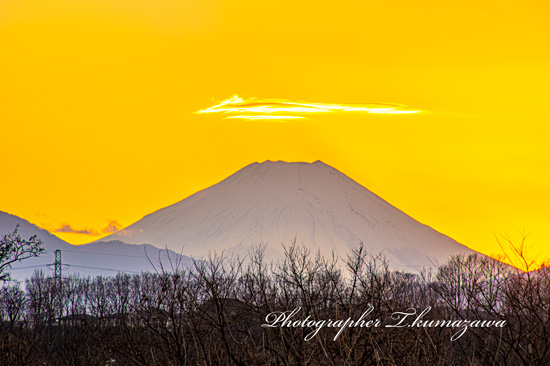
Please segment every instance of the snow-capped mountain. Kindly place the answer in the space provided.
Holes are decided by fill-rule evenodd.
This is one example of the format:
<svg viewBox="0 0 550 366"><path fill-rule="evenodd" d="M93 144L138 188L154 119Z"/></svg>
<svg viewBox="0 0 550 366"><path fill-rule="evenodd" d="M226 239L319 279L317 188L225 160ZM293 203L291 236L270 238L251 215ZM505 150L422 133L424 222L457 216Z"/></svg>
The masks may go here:
<svg viewBox="0 0 550 366"><path fill-rule="evenodd" d="M330 256L333 250L341 257L345 258L350 249L358 246L360 242L373 254L384 253L393 268L414 271L420 267L431 266L435 263L442 263L452 254L474 252L450 238L415 220L391 205L344 174L320 161L312 163L294 163L266 161L249 165L215 185L199 192L177 203L150 214L126 228L105 238L100 241L118 240L136 244L147 243L162 247L166 246L172 250L199 258L213 252L245 256L250 247L260 244L267 244L266 259L277 259L282 257L283 249L282 244L289 245L294 239L315 251L319 249L323 255Z"/></svg>
<svg viewBox="0 0 550 366"><path fill-rule="evenodd" d="M54 253L57 249L61 250L63 267L62 272L64 276L78 273L82 275L115 275L119 271L127 273L136 273L155 270L148 258L148 256L158 269L160 259L164 265L169 265L168 256L173 260L181 259L184 263L189 264L191 259L173 252L169 252L150 245L136 245L113 241L81 245L72 245L19 217L0 211L0 240L6 235L13 232L18 224L18 233L25 241L35 234L42 242L46 252L39 257L26 259L13 265L9 271L13 279L22 281L32 275L35 270L43 270L46 275L51 275L53 267L47 265L55 262Z"/></svg>

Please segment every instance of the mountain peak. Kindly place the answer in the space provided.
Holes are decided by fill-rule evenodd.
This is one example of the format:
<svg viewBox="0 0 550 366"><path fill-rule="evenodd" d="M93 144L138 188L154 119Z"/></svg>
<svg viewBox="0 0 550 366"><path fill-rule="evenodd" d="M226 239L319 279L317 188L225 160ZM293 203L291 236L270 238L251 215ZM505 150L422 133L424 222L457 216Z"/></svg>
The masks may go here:
<svg viewBox="0 0 550 366"><path fill-rule="evenodd" d="M262 162L256 162L249 165L322 165L329 166L320 160L317 160L311 163L307 162L300 162L302 161L296 162L289 162L282 160L266 160Z"/></svg>
<svg viewBox="0 0 550 366"><path fill-rule="evenodd" d="M276 161L270 160L265 160L267 161L253 163L243 168L233 175L238 175L242 172L249 172L253 174L264 174L268 172L273 173L284 173L289 177L293 175L299 174L299 172L318 170L337 172L343 176L345 175L329 165L319 160L310 163L308 162L289 162L281 160ZM231 176L227 178L233 177Z"/></svg>
<svg viewBox="0 0 550 366"><path fill-rule="evenodd" d="M343 258L362 241L372 254L384 253L394 268L407 269L411 266L429 266L436 262L444 262L449 254L468 253L472 251L453 240L422 224L407 215L334 168L318 160L312 163L276 161L266 161L249 165L215 185L201 191L177 203L152 213L127 228L101 240L116 240L136 244L147 243L171 249L198 257L206 256L210 252L237 254L243 258L250 247L260 244L267 244L267 259L282 258L282 244L290 244L295 238L311 249L320 250L322 254L330 256L334 250Z"/></svg>

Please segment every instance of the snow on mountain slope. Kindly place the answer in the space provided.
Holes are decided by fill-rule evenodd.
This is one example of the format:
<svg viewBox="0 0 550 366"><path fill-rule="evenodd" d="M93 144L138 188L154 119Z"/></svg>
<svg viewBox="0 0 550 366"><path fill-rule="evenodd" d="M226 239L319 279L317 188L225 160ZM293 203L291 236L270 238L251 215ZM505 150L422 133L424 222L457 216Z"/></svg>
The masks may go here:
<svg viewBox="0 0 550 366"><path fill-rule="evenodd" d="M413 271L418 268L444 262L450 254L469 253L473 251L405 214L342 173L320 161L312 163L292 163L268 161L249 165L217 184L199 192L177 203L150 214L128 227L101 240L118 240L130 243L148 243L162 247L166 245L177 252L183 250L184 254L200 258L211 252L244 255L251 246L267 244L266 259L277 259L282 257L282 244L288 245L297 237L297 242L329 256L334 249L342 258L362 241L367 249L373 254L384 253L393 268Z"/></svg>
<svg viewBox="0 0 550 366"><path fill-rule="evenodd" d="M19 223L18 232L24 240L36 234L42 241L46 252L37 258L30 258L13 265L10 271L13 279L22 281L31 275L35 270L42 269L47 275L51 275L53 266L46 266L54 262L54 251L59 248L62 252L62 262L72 266L63 266L63 276L78 273L82 275L114 275L119 271L130 273L138 273L142 271L155 271L149 260L147 255L158 268L159 257L164 265L168 265L168 254L172 260L181 258L184 263L190 263L191 259L187 257L183 257L173 252L169 253L151 245L133 245L115 241L81 245L72 245L64 241L44 230L19 217L0 211L0 240L5 235L13 232L15 228Z"/></svg>

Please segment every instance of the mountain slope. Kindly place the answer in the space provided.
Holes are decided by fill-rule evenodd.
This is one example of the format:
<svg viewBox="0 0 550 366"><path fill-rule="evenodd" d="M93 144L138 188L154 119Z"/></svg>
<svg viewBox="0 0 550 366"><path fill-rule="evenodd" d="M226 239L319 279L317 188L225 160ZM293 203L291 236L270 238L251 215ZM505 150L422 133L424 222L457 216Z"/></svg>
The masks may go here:
<svg viewBox="0 0 550 366"><path fill-rule="evenodd" d="M334 250L343 257L362 240L367 249L375 254L383 252L393 268L406 269L428 266L435 262L443 263L450 254L474 252L466 247L410 217L337 170L319 161L312 163L292 163L267 161L249 165L217 184L199 192L179 202L148 215L132 225L101 240L119 240L129 243L148 243L159 246L167 245L171 249L196 257L202 257L211 252L244 255L249 247L263 243L267 245L267 259L281 258L283 252L281 243L290 244L294 238L308 247L320 250L322 254L329 255Z"/></svg>
<svg viewBox="0 0 550 366"><path fill-rule="evenodd" d="M79 273L83 275L114 275L119 271L129 273L135 273L143 271L155 271L147 257L148 255L158 268L159 258L167 265L168 254L172 260L181 259L186 263L190 263L191 259L172 252L167 252L150 245L132 245L118 241L113 241L83 245L72 245L19 217L0 211L0 238L11 232L19 225L18 232L24 240L36 234L42 241L46 252L37 258L30 258L13 265L10 271L13 279L22 280L30 276L35 270L42 269L47 275L51 275L53 266L46 266L54 262L54 252L58 249L62 251L62 262L70 266L63 266L63 275L67 275Z"/></svg>

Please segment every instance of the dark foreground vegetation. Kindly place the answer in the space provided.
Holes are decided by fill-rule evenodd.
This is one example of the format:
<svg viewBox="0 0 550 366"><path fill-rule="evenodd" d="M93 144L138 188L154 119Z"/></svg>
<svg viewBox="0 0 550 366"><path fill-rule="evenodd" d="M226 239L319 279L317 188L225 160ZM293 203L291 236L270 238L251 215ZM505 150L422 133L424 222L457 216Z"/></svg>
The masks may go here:
<svg viewBox="0 0 550 366"><path fill-rule="evenodd" d="M432 273L416 275L390 271L382 257L374 257L360 248L340 265L333 259L326 260L295 245L286 249L286 259L276 266L268 266L262 259L262 248L258 249L245 264L233 258L218 257L196 263L192 268L182 268L176 263L155 273L88 278L66 277L59 283L39 271L23 285L3 285L0 297L0 365L367 365L550 365L550 271L544 270L527 274L490 259L473 255L455 257ZM506 320L505 327L472 327L456 340L450 339L459 329L443 327L352 327L343 330L338 338L334 338L339 329L326 327L309 340L304 340L314 328L290 327L263 327L267 314L299 308L294 320L359 319L364 312L373 309L366 320L380 319L383 324L396 324L391 314L413 308L421 310L431 306L431 310L424 319Z"/></svg>

